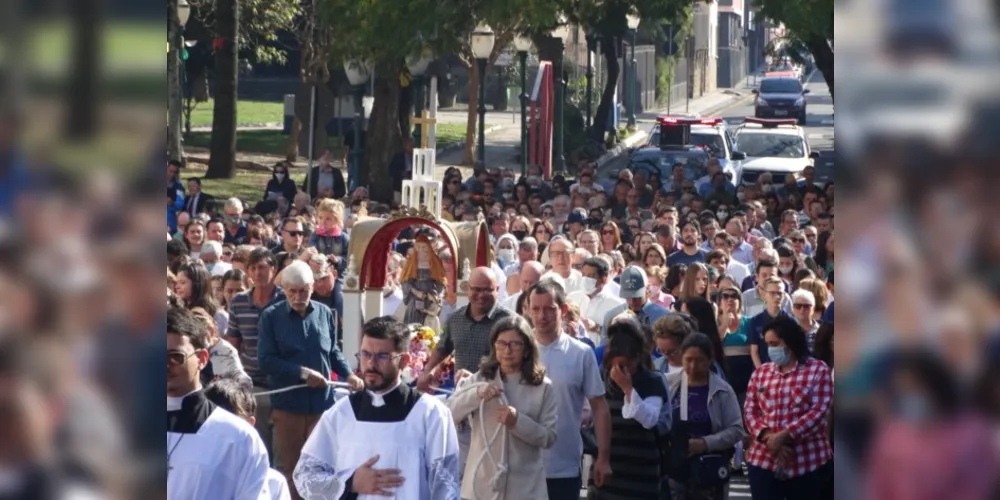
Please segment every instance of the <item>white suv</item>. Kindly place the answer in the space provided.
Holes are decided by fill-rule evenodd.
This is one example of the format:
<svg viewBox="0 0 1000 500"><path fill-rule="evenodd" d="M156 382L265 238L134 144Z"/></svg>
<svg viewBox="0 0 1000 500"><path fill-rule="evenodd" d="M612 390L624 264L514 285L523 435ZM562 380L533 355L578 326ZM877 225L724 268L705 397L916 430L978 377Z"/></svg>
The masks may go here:
<svg viewBox="0 0 1000 500"><path fill-rule="evenodd" d="M748 156L742 163L742 184L754 184L762 173L771 173L773 184L783 184L789 174L797 179L806 166L812 166L819 153L811 151L805 132L797 123L795 119L764 119L747 117L735 132L735 148Z"/></svg>
<svg viewBox="0 0 1000 500"><path fill-rule="evenodd" d="M660 127L675 124L683 124L690 125L690 134L692 145L704 149L719 160L724 172L729 173L733 183L738 184L741 178L742 164L746 157L739 149L734 147L734 143L728 123L722 117L705 118L688 115L661 115L654 126L650 131L646 147L660 147Z"/></svg>

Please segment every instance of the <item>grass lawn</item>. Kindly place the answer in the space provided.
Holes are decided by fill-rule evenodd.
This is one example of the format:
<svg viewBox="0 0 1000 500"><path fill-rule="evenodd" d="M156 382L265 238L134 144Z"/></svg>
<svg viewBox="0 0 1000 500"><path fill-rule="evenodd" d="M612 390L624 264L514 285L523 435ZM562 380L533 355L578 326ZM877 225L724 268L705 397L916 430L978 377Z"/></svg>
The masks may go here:
<svg viewBox="0 0 1000 500"><path fill-rule="evenodd" d="M149 69L154 68L164 72L167 46L163 24L112 22L102 29L103 62L110 71L140 68ZM29 35L27 43L30 53L29 60L42 67L66 67L70 61L73 44L71 25L67 21L44 23L32 26L26 31Z"/></svg>
<svg viewBox="0 0 1000 500"><path fill-rule="evenodd" d="M257 125L269 123L284 123L284 104L279 102L244 101L244 99L237 102L237 125ZM193 112L191 120L192 126L211 126L213 119L214 99L206 102L198 103Z"/></svg>
<svg viewBox="0 0 1000 500"><path fill-rule="evenodd" d="M261 171L236 169L234 178L224 179L203 180L203 190L218 200L224 200L233 196L254 203L262 200L264 188L272 176L271 171ZM190 164L181 174L182 179L204 175L207 167L199 164ZM298 172L292 171L292 178L299 187L305 178L305 172Z"/></svg>
<svg viewBox="0 0 1000 500"><path fill-rule="evenodd" d="M436 137L438 145L446 145L458 143L465 144L466 134L466 125L463 123L444 123L437 126Z"/></svg>

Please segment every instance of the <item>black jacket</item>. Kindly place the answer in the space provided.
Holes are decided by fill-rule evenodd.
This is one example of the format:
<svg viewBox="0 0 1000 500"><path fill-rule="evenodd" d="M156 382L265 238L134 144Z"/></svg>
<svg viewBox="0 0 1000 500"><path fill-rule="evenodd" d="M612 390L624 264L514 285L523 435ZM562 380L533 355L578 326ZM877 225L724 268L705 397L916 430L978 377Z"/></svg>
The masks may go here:
<svg viewBox="0 0 1000 500"><path fill-rule="evenodd" d="M318 189L318 181L320 173L320 166L313 166L310 173L303 182L302 186L302 190L308 193L311 199L316 200ZM334 185L334 199L341 199L347 196L347 190L344 178L343 173L340 169L334 168L332 171L333 175Z"/></svg>
<svg viewBox="0 0 1000 500"><path fill-rule="evenodd" d="M289 201L289 205L292 203L297 192L297 188L293 180L287 177L279 183L277 179L272 176L265 188L263 200L267 200L267 196L269 192L280 192L285 199Z"/></svg>

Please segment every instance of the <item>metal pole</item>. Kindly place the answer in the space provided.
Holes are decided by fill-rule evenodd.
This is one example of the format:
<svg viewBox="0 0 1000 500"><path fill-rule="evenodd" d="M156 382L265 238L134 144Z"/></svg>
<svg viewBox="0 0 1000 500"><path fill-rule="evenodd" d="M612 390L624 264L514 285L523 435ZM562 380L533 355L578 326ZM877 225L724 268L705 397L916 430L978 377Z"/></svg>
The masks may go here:
<svg viewBox="0 0 1000 500"><path fill-rule="evenodd" d="M423 111L423 75L414 75L412 81L413 87L413 98L414 116L420 119ZM415 147L420 148L421 146L422 125L418 125L414 127L413 135Z"/></svg>
<svg viewBox="0 0 1000 500"><path fill-rule="evenodd" d="M629 83L629 112L627 125L630 127L636 127L636 104L637 62L635 56L635 47L637 35L637 30L632 28L630 45L631 57L631 63L629 67L630 82Z"/></svg>
<svg viewBox="0 0 1000 500"><path fill-rule="evenodd" d="M589 130L592 124L592 106L593 80L594 75L593 66L593 52L595 48L595 37L592 35L587 35L586 39L587 45L587 57L586 80L586 126Z"/></svg>
<svg viewBox="0 0 1000 500"><path fill-rule="evenodd" d="M478 59L479 79L479 99L478 108L479 116L478 139L478 155L480 165L485 166L485 116L486 110L485 101L486 73L487 59Z"/></svg>
<svg viewBox="0 0 1000 500"><path fill-rule="evenodd" d="M521 175L523 179L527 174L528 148L527 107L528 100L526 66L528 53L525 50L518 53L520 61L521 85L520 104L521 102Z"/></svg>
<svg viewBox="0 0 1000 500"><path fill-rule="evenodd" d="M556 120L555 124L556 130L555 159L555 170L561 172L565 172L564 143L564 120L565 98L565 82L563 71L564 46L562 40L558 40L560 47L554 83L556 87Z"/></svg>
<svg viewBox="0 0 1000 500"><path fill-rule="evenodd" d="M437 77L432 74L429 82L427 103L430 117L432 120L436 120L437 116L437 106L438 102L437 93ZM428 131L428 148L432 149L436 149L436 125L432 125Z"/></svg>
<svg viewBox="0 0 1000 500"><path fill-rule="evenodd" d="M365 91L365 84L360 84L354 90L354 106L355 110L354 131L354 147L351 151L355 168L355 177L360 170L360 164L363 160L364 151L361 146L362 142L362 133L364 114L363 100ZM356 186L359 183L355 182Z"/></svg>
<svg viewBox="0 0 1000 500"><path fill-rule="evenodd" d="M677 55L675 50L673 49L674 45L674 41L673 24L671 23L668 29L668 41L672 55L670 56L672 59L670 70L668 74L668 83L667 106L667 114L670 114L674 84L674 76L676 72Z"/></svg>
<svg viewBox="0 0 1000 500"><path fill-rule="evenodd" d="M308 151L307 155L308 163L306 177L307 175L307 186L309 186L311 193L313 180L311 174L315 150L315 134L317 107L317 84L315 81L310 88L310 113L308 133Z"/></svg>

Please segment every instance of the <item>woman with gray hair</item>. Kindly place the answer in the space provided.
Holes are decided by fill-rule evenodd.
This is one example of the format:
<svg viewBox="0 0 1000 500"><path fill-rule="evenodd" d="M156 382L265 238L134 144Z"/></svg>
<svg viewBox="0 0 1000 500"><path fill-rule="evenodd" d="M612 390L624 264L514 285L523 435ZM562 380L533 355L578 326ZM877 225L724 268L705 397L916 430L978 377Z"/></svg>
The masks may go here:
<svg viewBox="0 0 1000 500"><path fill-rule="evenodd" d="M490 352L476 373L459 381L455 394L446 401L457 425L469 419L472 432L460 498L470 500L501 499L518 500L547 499L543 450L552 447L556 442L557 396L541 362L538 347L529 324L524 318L514 315L500 320L492 329L489 340Z"/></svg>

